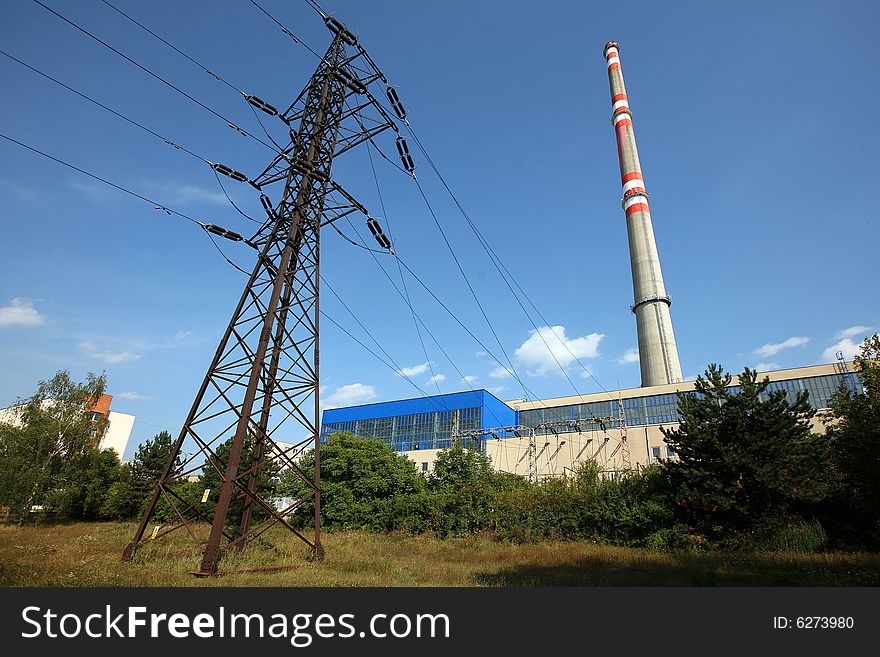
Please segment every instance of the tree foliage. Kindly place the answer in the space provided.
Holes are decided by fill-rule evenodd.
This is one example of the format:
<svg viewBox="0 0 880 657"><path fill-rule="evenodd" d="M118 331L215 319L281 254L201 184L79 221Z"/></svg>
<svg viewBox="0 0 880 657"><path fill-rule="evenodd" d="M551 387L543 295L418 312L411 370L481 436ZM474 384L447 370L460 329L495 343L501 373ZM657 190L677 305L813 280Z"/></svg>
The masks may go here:
<svg viewBox="0 0 880 657"><path fill-rule="evenodd" d="M847 387L837 394L832 402L827 431L833 445L834 462L842 480L839 510L834 514L839 521L842 515L850 529L854 529L876 547L880 542L880 336L875 334L865 340L855 361L856 372L864 388L864 394L855 394Z"/></svg>
<svg viewBox="0 0 880 657"><path fill-rule="evenodd" d="M9 520L23 520L33 506L48 504L51 496L56 497L75 468L72 463L87 456L87 449L96 449L108 428L107 417L92 413L90 409L105 391L106 381L103 375L88 374L85 383L74 382L68 371L59 371L52 379L40 382L33 396L14 410L18 415L15 425L4 425L0 431L0 472L3 476L0 486L0 503L9 506Z"/></svg>
<svg viewBox="0 0 880 657"><path fill-rule="evenodd" d="M809 505L827 499L834 488L834 477L828 466L831 451L829 440L824 436L811 433L811 420L815 414L804 392L791 402L783 391L767 391L769 379L758 381L756 372L746 368L740 377L738 391L731 390L732 377L713 363L695 383L696 394L678 393L681 422L677 428L664 431L667 444L678 453L678 460L665 462L664 468L688 521L711 537L736 536L765 525L771 517L785 517L806 511Z"/></svg>
<svg viewBox="0 0 880 657"><path fill-rule="evenodd" d="M256 474L255 492L263 498L271 497L276 487L279 470L276 461L265 461ZM209 500L216 501L219 496L223 480L220 474L213 466L206 462L199 478L199 485L202 490L208 490ZM240 523L245 506L246 495L236 486L226 519L226 525L237 527ZM254 465L253 456L254 438L249 433L245 438L237 471L240 475L248 471ZM234 437L230 437L216 449L217 459L224 474L232 448ZM261 506L252 503L251 517L253 522L259 522L269 516ZM247 475L238 480L242 486L247 486ZM191 494L190 488L183 486L181 491ZM181 494L184 499L189 499Z"/></svg>
<svg viewBox="0 0 880 657"><path fill-rule="evenodd" d="M47 505L57 510L61 519L71 521L92 521L112 518L107 512L105 505L108 492L121 476L121 466L116 452L111 449L100 450L87 446L79 455L65 462L57 478L57 486L47 497Z"/></svg>
<svg viewBox="0 0 880 657"><path fill-rule="evenodd" d="M163 431L140 445L131 463L121 467L117 481L108 489L103 513L105 517L123 520L139 517L143 513L173 450L174 440L169 432ZM173 512L162 498L156 511L159 518L164 518ZM178 454L174 467L176 470L180 465L180 458Z"/></svg>
<svg viewBox="0 0 880 657"><path fill-rule="evenodd" d="M491 458L480 451L471 449L464 449L461 443L456 443L452 448L441 450L435 460L433 470L428 478L429 486L435 490L447 490L451 491L460 490L466 487L490 484L494 473Z"/></svg>
<svg viewBox="0 0 880 657"><path fill-rule="evenodd" d="M414 462L392 450L380 441L356 436L347 432L332 435L320 449L321 500L322 522L328 527L358 529L373 528L372 517L377 501L420 492L425 488L424 478L418 473ZM276 491L278 495L299 499L309 494L310 488L293 468L280 472L280 482ZM309 450L301 458L299 465L306 474L314 471L314 450ZM314 512L314 501L308 500L297 515L301 518L310 518Z"/></svg>

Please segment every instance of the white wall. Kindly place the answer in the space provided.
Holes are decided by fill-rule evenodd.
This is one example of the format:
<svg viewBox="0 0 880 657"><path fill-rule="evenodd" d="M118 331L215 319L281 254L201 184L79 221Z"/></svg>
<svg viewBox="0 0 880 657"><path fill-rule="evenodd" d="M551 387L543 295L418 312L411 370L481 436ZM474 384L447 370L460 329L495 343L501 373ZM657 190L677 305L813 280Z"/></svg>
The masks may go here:
<svg viewBox="0 0 880 657"><path fill-rule="evenodd" d="M100 449L114 449L121 460L124 456L131 433L135 419L135 416L117 412L111 410L108 417L109 425L106 433L99 446Z"/></svg>

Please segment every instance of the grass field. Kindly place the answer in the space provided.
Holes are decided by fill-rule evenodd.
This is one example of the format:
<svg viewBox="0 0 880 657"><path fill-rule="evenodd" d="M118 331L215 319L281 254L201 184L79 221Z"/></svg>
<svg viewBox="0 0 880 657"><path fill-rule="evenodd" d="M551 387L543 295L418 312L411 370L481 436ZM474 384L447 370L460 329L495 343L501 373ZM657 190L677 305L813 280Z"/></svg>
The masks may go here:
<svg viewBox="0 0 880 657"><path fill-rule="evenodd" d="M333 532L324 534L326 557L321 563L310 563L306 547L286 535L270 536L276 547L256 543L242 554L230 555L221 562L222 576L199 580L188 573L199 565L200 549L184 534L169 536L144 547L131 563L123 563L119 555L135 529L132 524L84 523L64 525L31 527L0 527L0 585L11 586L564 586L853 586L880 585L880 554L850 553L671 554L577 542L550 542L528 545L500 543L481 537L443 540L402 535L379 535L357 532ZM256 568L292 566L278 572L243 572Z"/></svg>

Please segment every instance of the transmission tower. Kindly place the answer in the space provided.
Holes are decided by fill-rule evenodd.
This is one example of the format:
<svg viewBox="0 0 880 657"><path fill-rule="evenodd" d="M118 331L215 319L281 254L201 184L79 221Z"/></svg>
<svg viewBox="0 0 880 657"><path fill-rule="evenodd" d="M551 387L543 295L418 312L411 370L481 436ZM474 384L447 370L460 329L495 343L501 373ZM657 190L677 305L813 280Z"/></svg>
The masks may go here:
<svg viewBox="0 0 880 657"><path fill-rule="evenodd" d="M257 261L225 331L133 539L122 555L127 561L141 545L161 499L171 508L172 522L155 525L146 541L158 539L182 528L205 549L197 576L215 575L221 556L230 549L239 549L277 524L307 543L315 559L323 557L320 530L319 280L321 228L353 212L367 213L362 206L329 177L334 158L396 125L368 90L370 83L386 80L351 32L334 18L324 18L334 38L299 98L284 113L257 97L245 97L256 108L285 122L291 141L262 173L252 179L224 165L213 165L218 172L257 188L268 218L263 226L247 243L258 251ZM262 493L279 468L288 468L301 479L305 493L284 508L277 508ZM205 490L199 503L184 499L178 485L201 470L214 471L221 482L217 490ZM311 538L291 524L289 516L311 501L314 507L314 534ZM380 244L390 250L390 243L373 217L367 222ZM297 457L310 443L314 449L314 464L307 467ZM284 186L275 205L265 191L280 182ZM185 440L194 442L198 450L186 459L181 456ZM216 233L241 241L241 235ZM204 537L204 524L211 526L208 536Z"/></svg>
<svg viewBox="0 0 880 657"><path fill-rule="evenodd" d="M621 462L622 466L621 471L628 472L632 469L631 462L630 452L628 444L628 434L625 410L622 400L618 395L617 405L618 411L618 426L621 451Z"/></svg>

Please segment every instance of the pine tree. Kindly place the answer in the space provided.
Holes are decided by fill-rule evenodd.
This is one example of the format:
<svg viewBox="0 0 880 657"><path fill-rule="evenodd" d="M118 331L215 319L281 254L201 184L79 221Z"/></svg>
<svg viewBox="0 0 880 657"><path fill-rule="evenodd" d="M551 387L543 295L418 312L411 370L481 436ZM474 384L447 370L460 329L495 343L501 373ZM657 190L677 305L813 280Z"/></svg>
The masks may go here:
<svg viewBox="0 0 880 657"><path fill-rule="evenodd" d="M664 468L673 485L678 503L692 525L712 538L729 538L764 526L772 520L796 519L799 515L810 515L811 505L827 498L834 489L834 474L829 466L830 446L828 437L811 433L811 420L815 414L804 391L790 401L784 391L767 392L769 379L758 381L756 372L746 368L739 378L739 390L731 390L732 377L713 363L695 383L696 393L677 394L681 422L678 428L664 431L667 444L678 454L678 460L666 462Z"/></svg>

